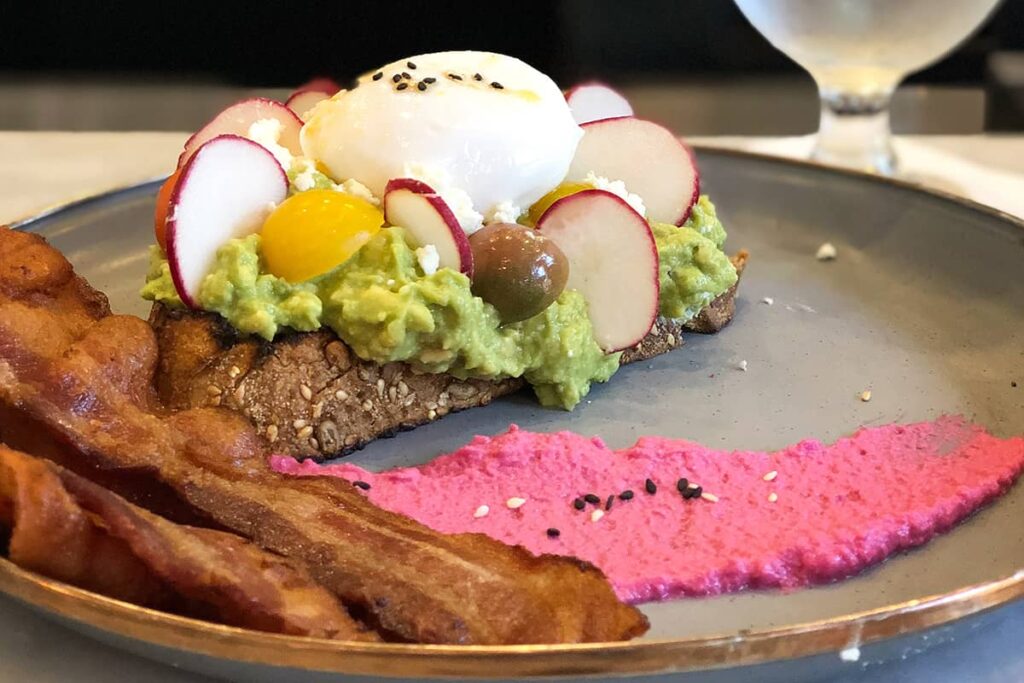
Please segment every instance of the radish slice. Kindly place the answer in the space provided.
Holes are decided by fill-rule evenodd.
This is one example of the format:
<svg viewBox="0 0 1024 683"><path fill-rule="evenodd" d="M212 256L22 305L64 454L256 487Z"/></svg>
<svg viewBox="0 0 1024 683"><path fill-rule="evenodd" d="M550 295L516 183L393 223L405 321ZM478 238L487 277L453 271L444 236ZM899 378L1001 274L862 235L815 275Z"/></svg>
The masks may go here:
<svg viewBox="0 0 1024 683"><path fill-rule="evenodd" d="M304 115L308 112L319 102L332 96L341 90L341 86L332 79L322 77L313 79L299 87L288 97L285 103L294 113L305 120Z"/></svg>
<svg viewBox="0 0 1024 683"><path fill-rule="evenodd" d="M580 84L566 91L566 99L576 123L581 124L603 119L627 116L633 116L633 110L629 102L623 95L606 85L597 82Z"/></svg>
<svg viewBox="0 0 1024 683"><path fill-rule="evenodd" d="M305 91L301 92L297 92L290 96L285 104L296 114L305 121L305 115L317 104L322 101L330 98L330 94L318 91Z"/></svg>
<svg viewBox="0 0 1024 683"><path fill-rule="evenodd" d="M652 122L635 118L625 117L594 121L583 125L584 135L579 144L566 177L567 181L583 181L590 172L609 179L623 181L628 190L640 196L646 205L649 219L659 222L680 225L686 220L700 193L699 173L692 152L669 130Z"/></svg>
<svg viewBox="0 0 1024 683"><path fill-rule="evenodd" d="M337 82L330 78L324 77L316 77L293 90L292 96L305 92L322 92L332 96L343 88Z"/></svg>
<svg viewBox="0 0 1024 683"><path fill-rule="evenodd" d="M652 328L659 310L659 262L655 240L647 221L618 196L604 190L585 190L557 200L542 216L537 227L541 234L555 242L567 257L570 268L566 288L578 290L587 301L595 339L605 352L619 351L637 345Z"/></svg>
<svg viewBox="0 0 1024 683"><path fill-rule="evenodd" d="M277 119L282 125L281 134L278 142L292 154L297 156L302 154L299 135L303 122L292 110L280 102L264 98L252 98L236 103L221 112L186 141L183 151L179 158L178 167L183 166L200 147L213 138L226 134L246 136L252 123L264 119Z"/></svg>
<svg viewBox="0 0 1024 683"><path fill-rule="evenodd" d="M404 227L418 247L433 245L437 250L439 257L439 267L447 267L472 277L473 273L472 251L467 236L448 205L430 186L416 179L400 178L390 180L387 184L383 202L386 220L389 224Z"/></svg>
<svg viewBox="0 0 1024 683"><path fill-rule="evenodd" d="M198 297L201 284L214 265L217 250L230 239L243 237L259 230L271 209L287 197L288 181L285 172L271 153L259 144L237 135L220 135L198 148L183 168L170 200L170 210L166 225L167 255L174 284L184 303L191 308L199 308Z"/></svg>

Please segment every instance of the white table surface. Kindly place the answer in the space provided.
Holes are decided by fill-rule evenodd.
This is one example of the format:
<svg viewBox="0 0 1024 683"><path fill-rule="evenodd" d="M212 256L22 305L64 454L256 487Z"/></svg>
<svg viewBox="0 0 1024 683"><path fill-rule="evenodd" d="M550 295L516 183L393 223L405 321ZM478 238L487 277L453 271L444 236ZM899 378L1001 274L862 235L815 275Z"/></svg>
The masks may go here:
<svg viewBox="0 0 1024 683"><path fill-rule="evenodd" d="M78 197L169 173L186 137L185 133L120 133L0 132L0 223L6 223ZM143 681L158 683L196 683L205 679L113 650L53 624L8 599L0 597L0 682ZM896 145L906 172L914 179L1024 217L1024 136L943 136L899 139ZM959 683L1006 683L1024 681L1024 602L1002 610L986 628L921 656L879 666L867 660L859 668L836 683L955 681ZM805 154L810 144L809 138L704 138L692 142L794 156Z"/></svg>

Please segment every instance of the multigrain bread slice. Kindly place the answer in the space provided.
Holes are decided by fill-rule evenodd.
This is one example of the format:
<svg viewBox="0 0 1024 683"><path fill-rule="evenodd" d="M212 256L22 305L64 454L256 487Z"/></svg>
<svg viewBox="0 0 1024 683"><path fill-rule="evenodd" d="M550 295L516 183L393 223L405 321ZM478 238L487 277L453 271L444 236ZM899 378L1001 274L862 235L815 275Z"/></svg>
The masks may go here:
<svg viewBox="0 0 1024 683"><path fill-rule="evenodd" d="M525 387L523 379L487 380L461 380L446 374L417 374L404 363L377 364L360 359L331 331L281 335L271 343L251 336L240 336L217 314L170 309L157 304L151 312L150 323L156 332L160 351L156 385L163 403L174 409L209 406L227 407L246 416L278 452L319 461L347 454L375 440L427 423L453 412L490 403L493 399ZM641 343L623 353L623 364L645 360L682 346L684 332L715 333L733 318L738 282L685 325L661 317ZM732 259L740 274L746 265L747 252L741 252Z"/></svg>

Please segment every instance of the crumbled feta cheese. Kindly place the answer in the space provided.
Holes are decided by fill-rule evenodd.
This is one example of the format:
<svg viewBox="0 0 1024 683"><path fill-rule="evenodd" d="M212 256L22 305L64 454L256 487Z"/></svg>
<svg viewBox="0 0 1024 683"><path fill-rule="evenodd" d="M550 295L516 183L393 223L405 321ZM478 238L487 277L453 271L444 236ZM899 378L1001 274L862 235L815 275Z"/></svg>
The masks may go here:
<svg viewBox="0 0 1024 683"><path fill-rule="evenodd" d="M403 169L403 176L421 181L430 186L444 201L465 233L471 235L483 226L483 216L474 209L471 198L467 192L455 186L449 173L444 169L419 163L405 163Z"/></svg>
<svg viewBox="0 0 1024 683"><path fill-rule="evenodd" d="M861 657L861 651L859 647L855 646L844 648L839 654L840 661L851 663L858 662Z"/></svg>
<svg viewBox="0 0 1024 683"><path fill-rule="evenodd" d="M288 149L278 143L282 132L283 126L281 122L274 118L265 118L256 121L250 125L246 137L264 147L273 154L275 158L286 171L292 166L293 156Z"/></svg>
<svg viewBox="0 0 1024 683"><path fill-rule="evenodd" d="M818 249L816 253L816 257L818 261L834 260L837 256L837 251L835 246L829 242L824 242Z"/></svg>
<svg viewBox="0 0 1024 683"><path fill-rule="evenodd" d="M439 265L439 254L435 245L430 244L423 247L417 248L414 253L421 268L425 275L430 276L437 272Z"/></svg>
<svg viewBox="0 0 1024 683"><path fill-rule="evenodd" d="M624 200L636 211L642 216L646 216L646 208L642 199L639 195L629 192L626 187L624 182L620 180L610 180L591 171L585 177L584 182L590 185L596 189L607 191L618 196Z"/></svg>
<svg viewBox="0 0 1024 683"><path fill-rule="evenodd" d="M315 162L307 158L301 158L295 160L293 164L293 169L301 169L294 175L293 184L296 190L300 192L307 191L314 188L316 184L315 174L317 173Z"/></svg>
<svg viewBox="0 0 1024 683"><path fill-rule="evenodd" d="M741 371L746 372L748 368L748 361L746 360L742 360L738 363L737 368Z"/></svg>
<svg viewBox="0 0 1024 683"><path fill-rule="evenodd" d="M349 179L336 186L337 190L365 200L375 206L380 206L380 199L373 195L369 188L358 181L354 179Z"/></svg>
<svg viewBox="0 0 1024 683"><path fill-rule="evenodd" d="M484 219L484 224L499 223L516 223L519 217L523 212L521 208L510 201L503 201L494 206Z"/></svg>

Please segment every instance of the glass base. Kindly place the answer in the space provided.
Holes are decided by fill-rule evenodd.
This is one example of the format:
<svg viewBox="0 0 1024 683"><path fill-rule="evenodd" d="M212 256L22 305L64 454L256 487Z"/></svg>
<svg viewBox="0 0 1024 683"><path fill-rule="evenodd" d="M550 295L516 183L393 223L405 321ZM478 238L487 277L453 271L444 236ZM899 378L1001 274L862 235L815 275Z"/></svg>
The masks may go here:
<svg viewBox="0 0 1024 683"><path fill-rule="evenodd" d="M823 90L820 125L812 159L822 162L890 176L897 173L897 160L892 144L889 123L889 104L892 92L870 96L850 96Z"/></svg>

